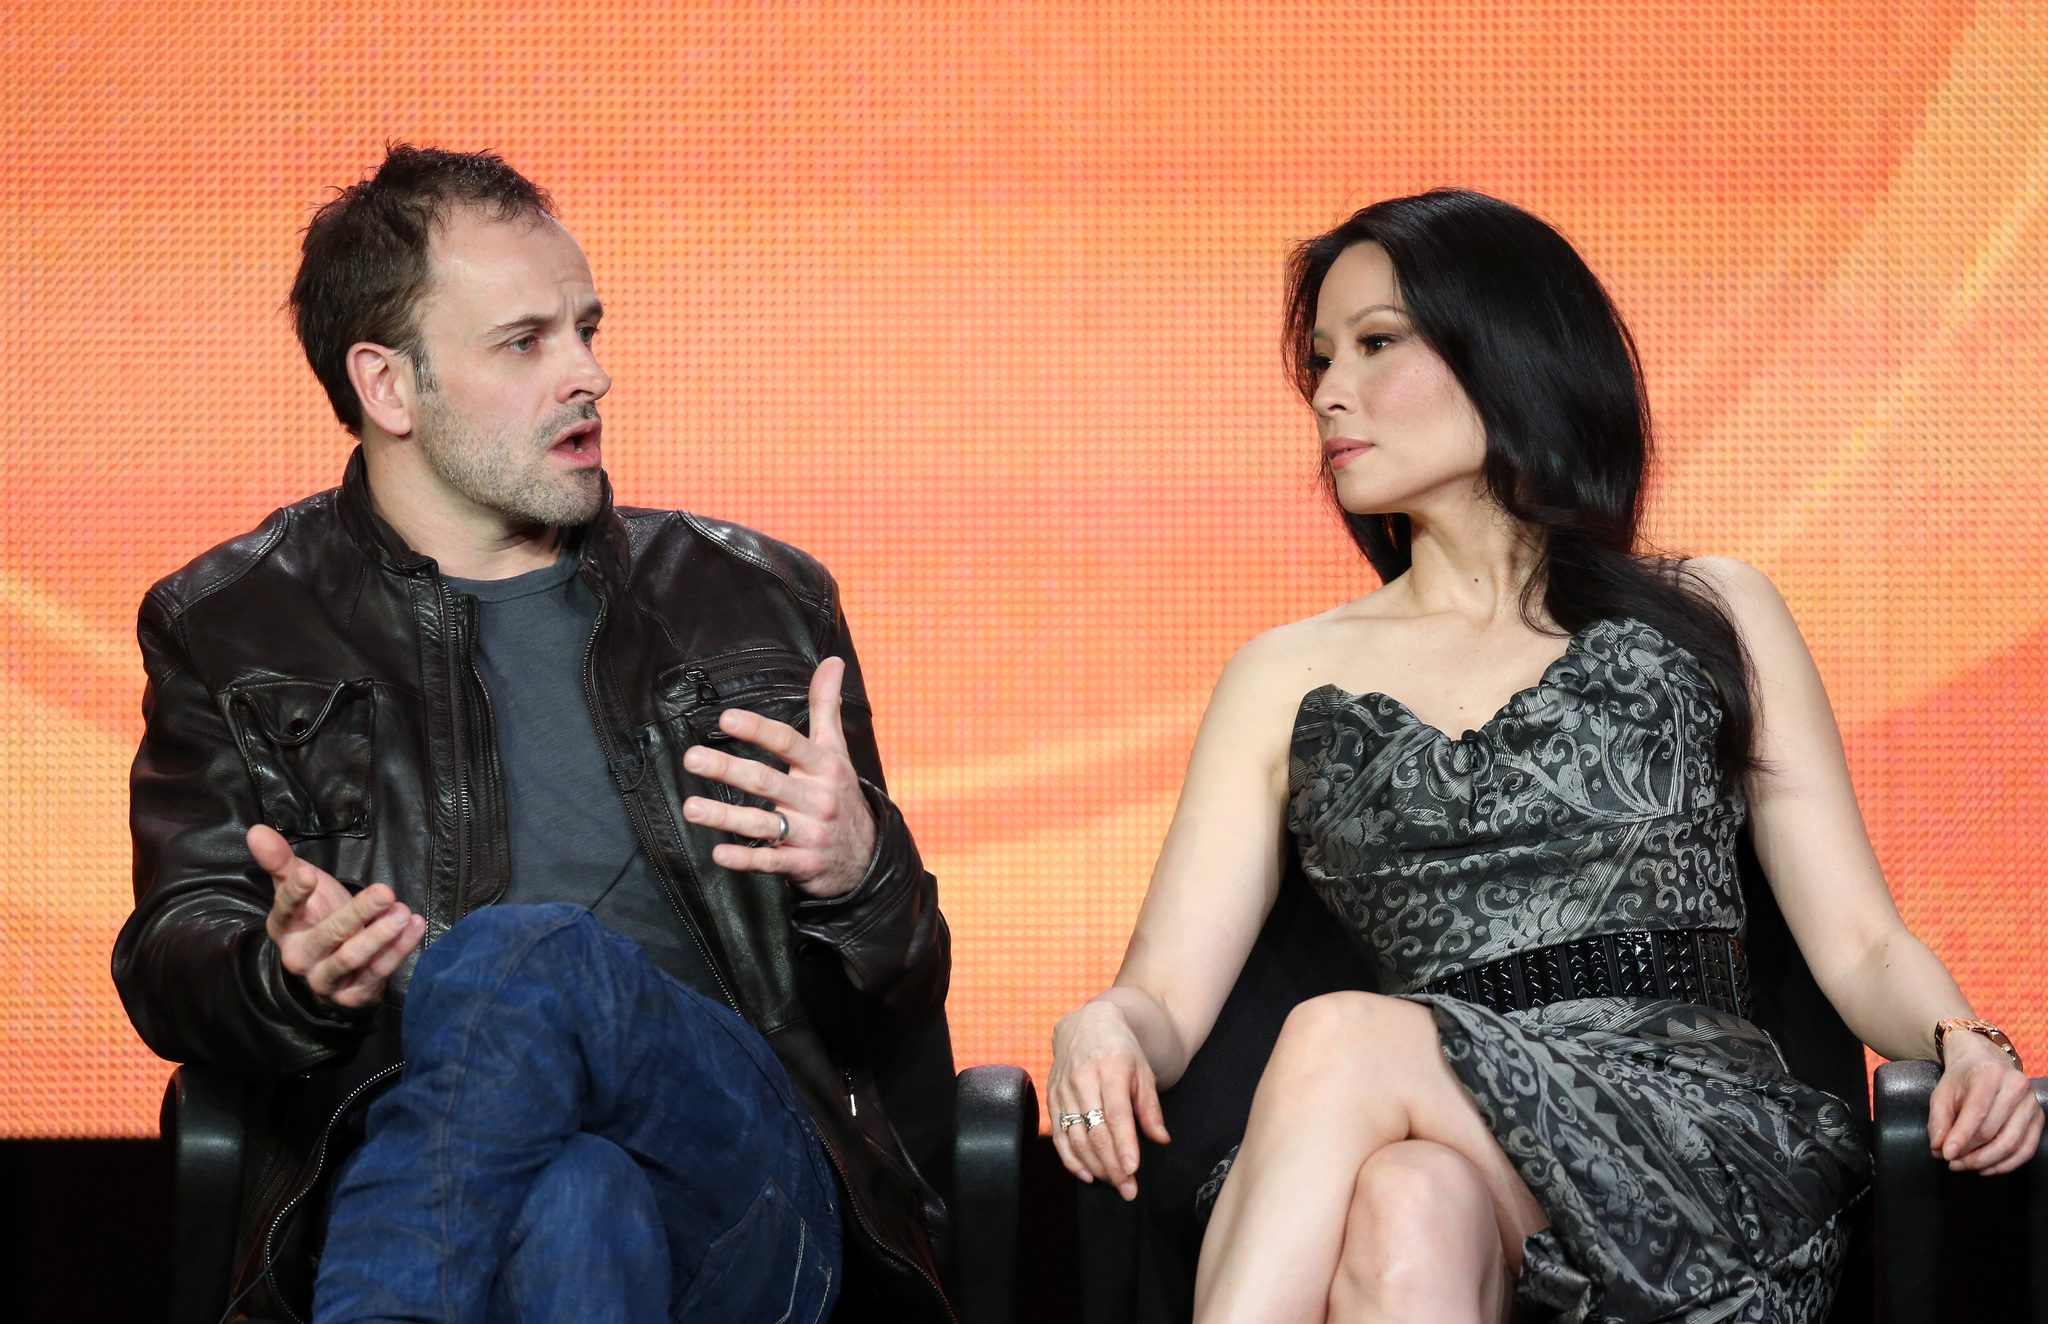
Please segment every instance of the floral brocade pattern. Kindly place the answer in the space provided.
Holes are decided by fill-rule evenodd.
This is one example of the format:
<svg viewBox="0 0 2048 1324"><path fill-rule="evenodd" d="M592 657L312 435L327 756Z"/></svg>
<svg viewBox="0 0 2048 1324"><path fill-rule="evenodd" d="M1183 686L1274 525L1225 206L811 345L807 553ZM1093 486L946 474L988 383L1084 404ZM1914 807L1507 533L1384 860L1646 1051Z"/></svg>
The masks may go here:
<svg viewBox="0 0 2048 1324"><path fill-rule="evenodd" d="M1721 713L1710 686L1691 658L1644 624L1602 621L1575 635L1565 655L1479 729L1450 740L1392 698L1324 687L1305 696L1296 722L1290 766L1290 827L1300 844L1303 869L1325 902L1368 945L1378 964L1382 990L1401 993L1519 951L1610 932L1697 928L1741 929L1743 917L1734 846L1745 815L1738 793L1724 794L1713 753Z"/></svg>
<svg viewBox="0 0 2048 1324"><path fill-rule="evenodd" d="M1847 1238L1842 1214L1867 1188L1870 1161L1844 1104L1793 1079L1770 1036L1739 1018L1684 1002L1586 998L1507 1015L1416 988L1506 955L1607 932L1705 928L1740 932L1745 922L1735 853L1745 811L1738 787L1723 787L1713 753L1721 712L1710 682L1691 655L1642 622L1598 621L1574 635L1564 656L1481 727L1452 740L1389 697L1322 687L1303 698L1293 738L1288 819L1311 885L1375 956L1383 990L1431 1006L1446 1056L1553 1224L1526 1242L1519 1303L1536 1317L1565 1321L1819 1321L1825 1317Z"/></svg>

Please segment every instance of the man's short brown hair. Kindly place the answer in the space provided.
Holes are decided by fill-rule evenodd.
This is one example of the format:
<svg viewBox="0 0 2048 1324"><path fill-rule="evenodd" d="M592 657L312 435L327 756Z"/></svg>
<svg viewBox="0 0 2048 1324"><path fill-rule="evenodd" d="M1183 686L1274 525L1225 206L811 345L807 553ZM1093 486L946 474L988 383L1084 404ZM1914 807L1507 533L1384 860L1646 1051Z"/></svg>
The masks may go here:
<svg viewBox="0 0 2048 1324"><path fill-rule="evenodd" d="M555 216L551 197L492 152L464 153L400 144L388 146L385 160L371 176L341 190L317 210L304 233L301 261L289 299L301 345L341 424L359 437L363 419L361 403L348 376L346 358L351 346L364 342L384 345L405 355L426 380L428 371L418 333L417 309L431 278L429 247L433 232L455 207L473 208L495 222Z"/></svg>

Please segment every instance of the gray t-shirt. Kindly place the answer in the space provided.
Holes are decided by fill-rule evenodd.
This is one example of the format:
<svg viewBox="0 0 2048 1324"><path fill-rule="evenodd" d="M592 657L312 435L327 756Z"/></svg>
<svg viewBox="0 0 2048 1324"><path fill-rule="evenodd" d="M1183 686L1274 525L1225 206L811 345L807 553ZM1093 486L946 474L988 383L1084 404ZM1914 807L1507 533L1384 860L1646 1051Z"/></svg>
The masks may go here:
<svg viewBox="0 0 2048 1324"><path fill-rule="evenodd" d="M491 699L508 801L511 883L502 903L569 902L589 908L601 923L638 944L660 969L715 1000L721 997L715 978L636 839L621 793L608 770L583 687L583 662L598 613L598 600L578 575L575 559L566 552L552 567L498 581L447 579L452 590L478 599L477 664Z"/></svg>

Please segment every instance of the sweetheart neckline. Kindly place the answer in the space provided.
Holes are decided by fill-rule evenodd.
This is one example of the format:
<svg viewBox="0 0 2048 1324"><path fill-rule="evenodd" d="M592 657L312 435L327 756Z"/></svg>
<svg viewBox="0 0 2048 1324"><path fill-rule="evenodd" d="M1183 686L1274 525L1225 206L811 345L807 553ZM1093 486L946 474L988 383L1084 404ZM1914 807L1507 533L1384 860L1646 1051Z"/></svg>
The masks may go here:
<svg viewBox="0 0 2048 1324"><path fill-rule="evenodd" d="M1508 716L1521 702L1550 685L1557 669L1582 650L1582 641L1597 627L1617 620L1617 618L1601 618L1581 627L1568 638L1564 652L1548 664L1537 680L1510 695L1495 712L1479 725L1455 737L1441 728L1424 721L1404 701L1381 691L1352 692L1330 682L1303 695L1302 705L1306 704L1308 697L1326 690L1333 691L1355 704L1378 698L1392 705L1407 722L1450 744L1461 744L1484 733Z"/></svg>

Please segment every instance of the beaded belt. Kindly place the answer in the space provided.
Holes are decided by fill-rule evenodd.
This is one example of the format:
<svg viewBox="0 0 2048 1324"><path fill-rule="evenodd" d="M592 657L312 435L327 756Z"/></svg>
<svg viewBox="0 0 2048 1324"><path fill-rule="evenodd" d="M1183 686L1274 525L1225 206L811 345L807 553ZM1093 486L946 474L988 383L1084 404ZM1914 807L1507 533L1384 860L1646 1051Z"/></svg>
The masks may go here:
<svg viewBox="0 0 2048 1324"><path fill-rule="evenodd" d="M1606 934L1520 953L1430 982L1416 991L1451 996L1502 1012L1525 1010L1573 998L1610 997L1677 1000L1703 1005L1746 1019L1752 1014L1748 964L1740 941L1726 931L1696 929Z"/></svg>

